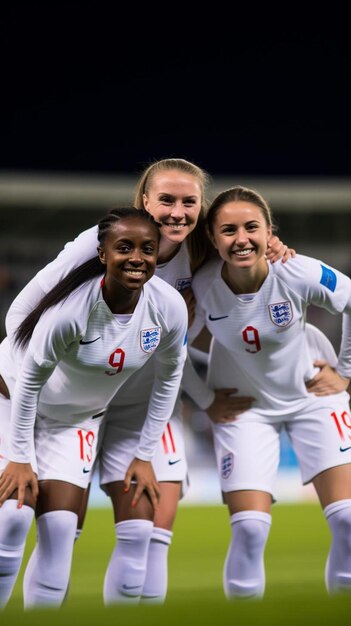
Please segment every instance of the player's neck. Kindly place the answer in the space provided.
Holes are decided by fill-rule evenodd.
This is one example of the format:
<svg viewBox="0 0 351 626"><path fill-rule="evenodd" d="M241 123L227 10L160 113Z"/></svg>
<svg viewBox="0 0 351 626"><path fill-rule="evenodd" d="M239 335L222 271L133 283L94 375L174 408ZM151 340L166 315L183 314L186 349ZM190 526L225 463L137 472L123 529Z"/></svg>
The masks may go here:
<svg viewBox="0 0 351 626"><path fill-rule="evenodd" d="M158 259L157 263L160 264L166 263L173 259L180 249L181 243L171 242L164 237L161 237L159 248Z"/></svg>
<svg viewBox="0 0 351 626"><path fill-rule="evenodd" d="M244 294L255 293L259 290L267 276L269 271L268 265L266 260L262 258L262 262L253 267L243 268L240 269L234 268L227 263L223 263L222 273L222 277L224 281L234 294Z"/></svg>
<svg viewBox="0 0 351 626"><path fill-rule="evenodd" d="M134 290L129 290L121 288L117 290L106 287L106 282L102 289L103 297L107 305L111 311L115 314L132 314L139 300L142 289Z"/></svg>

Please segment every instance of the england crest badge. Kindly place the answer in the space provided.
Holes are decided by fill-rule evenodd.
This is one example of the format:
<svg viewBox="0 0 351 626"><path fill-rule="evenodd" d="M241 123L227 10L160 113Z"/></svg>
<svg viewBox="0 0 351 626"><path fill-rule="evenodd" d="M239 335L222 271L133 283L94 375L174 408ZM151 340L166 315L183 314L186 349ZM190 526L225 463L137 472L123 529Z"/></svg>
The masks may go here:
<svg viewBox="0 0 351 626"><path fill-rule="evenodd" d="M180 278L176 280L175 288L180 292L191 286L192 278L190 277L186 278Z"/></svg>
<svg viewBox="0 0 351 626"><path fill-rule="evenodd" d="M140 344L143 351L147 353L151 353L156 349L160 342L161 334L161 327L153 327L155 328L142 329L140 332Z"/></svg>
<svg viewBox="0 0 351 626"><path fill-rule="evenodd" d="M282 302L274 303L268 305L270 317L272 322L276 325L280 327L286 326L290 323L293 318L292 306L290 301L286 301Z"/></svg>
<svg viewBox="0 0 351 626"><path fill-rule="evenodd" d="M231 474L233 470L234 462L234 460L233 453L229 453L225 455L224 455L221 460L221 472L223 479L227 479Z"/></svg>

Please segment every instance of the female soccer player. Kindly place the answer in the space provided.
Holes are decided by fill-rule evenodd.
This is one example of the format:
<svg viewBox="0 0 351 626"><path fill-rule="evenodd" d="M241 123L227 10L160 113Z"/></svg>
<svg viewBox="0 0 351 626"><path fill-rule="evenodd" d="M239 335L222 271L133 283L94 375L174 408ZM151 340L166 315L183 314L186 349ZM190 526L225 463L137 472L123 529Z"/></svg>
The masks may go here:
<svg viewBox="0 0 351 626"><path fill-rule="evenodd" d="M106 408L116 392L135 371L144 367L152 356L156 365L151 396L135 445L121 458L125 499L121 504L121 526L130 506L135 508L137 520L145 535L151 535L154 514L159 498L159 489L151 463L155 448L172 413L179 389L186 352L187 310L184 300L175 290L153 275L156 267L160 234L158 225L147 211L129 208L113 210L98 223L98 255L73 271L46 295L20 326L15 335L17 349L7 350L11 343L4 341L0 370L11 396L11 429L7 440L9 400L2 399L1 467L0 488L0 581L1 605L5 604L15 581L22 556L24 542L35 507L37 520L37 544L27 568L24 590L26 607L38 605L61 605L67 587L78 514L95 458L99 431Z"/></svg>
<svg viewBox="0 0 351 626"><path fill-rule="evenodd" d="M299 461L303 483L313 482L332 533L332 541L326 568L326 584L329 592L351 589L351 428L348 388L351 372L351 280L322 261L300 255L285 264L278 262L273 265L266 262L265 251L272 229L270 209L264 199L253 190L237 186L218 195L209 208L207 219L210 237L220 257L201 268L192 281L197 304L193 335L205 324L216 341L209 358L209 385L235 385L239 395L252 396L250 406L243 410L238 396L238 414L236 421L219 420L213 427L217 463L224 500L229 509L232 537L224 568L224 589L228 598L261 597L265 588L264 550L271 523L271 504L274 499L274 483L279 461L279 434L282 428L286 429ZM312 383L317 372L306 338L305 325L306 308L312 303L334 313L343 313L343 335L333 383L328 387L323 386L318 375L319 383Z"/></svg>
<svg viewBox="0 0 351 626"><path fill-rule="evenodd" d="M152 360L147 367L132 377L111 402L107 415L107 425L99 459L101 483L112 499L118 541L107 569L104 586L104 598L106 603L126 601L137 602L141 597L146 601L164 601L167 589L167 558L179 499L186 489L187 470L182 429L181 404L177 401L172 418L161 438L153 460L161 494L159 506L156 512L151 540L141 533L139 542L133 546L129 540L129 532L135 536L136 524L132 519L121 528L119 513L121 500L125 498L123 491L123 476L118 466L121 447L128 446L128 437L133 436L133 425L144 418L153 381L154 369ZM190 324L193 318L195 303L191 289L192 274L212 251L204 227L205 199L208 176L201 168L183 159L165 159L151 164L143 173L138 183L134 206L148 210L161 225L161 238L156 274L179 291L187 301ZM24 316L58 279L80 263L93 255L97 244L97 228L93 227L79 235L75 241L69 243L55 260L39 272L15 300L7 317L7 331L10 338ZM181 385L201 408L230 416L234 403L229 394L234 389L211 391L199 380L193 384L191 362L187 360ZM285 253L287 259L290 253L277 237L272 237L267 253L272 261ZM125 414L124 423L129 423L129 430L121 432L118 417ZM143 575L145 579L144 585L139 585Z"/></svg>

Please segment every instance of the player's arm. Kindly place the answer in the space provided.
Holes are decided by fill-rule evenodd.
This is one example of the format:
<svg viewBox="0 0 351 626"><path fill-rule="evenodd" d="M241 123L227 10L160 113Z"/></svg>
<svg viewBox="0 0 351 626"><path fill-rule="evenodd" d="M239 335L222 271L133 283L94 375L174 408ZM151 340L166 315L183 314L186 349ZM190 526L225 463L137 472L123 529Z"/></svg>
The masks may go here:
<svg viewBox="0 0 351 626"><path fill-rule="evenodd" d="M351 294L347 304L344 310L342 322L342 333L340 349L338 357L338 362L336 366L336 372L344 383L345 387L343 388L347 389L350 383L351 375Z"/></svg>
<svg viewBox="0 0 351 626"><path fill-rule="evenodd" d="M156 487L151 462L167 422L171 416L178 396L185 361L187 353L187 325L188 319L186 306L184 301L176 291L176 301L169 308L168 332L164 329L164 335L154 353L155 365L155 378L151 394L146 418L141 433L138 447L135 454L136 459L132 463L126 475L124 486L128 490L132 475L138 471L137 485L132 505L136 506L144 490L148 493L152 502L155 507L159 498L159 491Z"/></svg>
<svg viewBox="0 0 351 626"><path fill-rule="evenodd" d="M75 330L70 312L65 316L61 312L61 316L57 317L57 308L55 307L45 312L35 328L25 353L22 366L16 381L12 398L9 442L10 440L10 460L0 478L0 506L14 491L18 489L18 508L23 505L26 488L30 487L35 501L38 494L38 487L37 478L32 469L31 462L33 452L34 430L39 396L42 388L54 370L57 364L71 344Z"/></svg>
<svg viewBox="0 0 351 626"><path fill-rule="evenodd" d="M18 490L18 509L24 504L25 492L28 486L31 490L35 501L38 494L38 482L31 465L31 457L34 433L34 427L37 411L38 398L42 387L52 372L52 369L41 367L36 363L31 354L27 352L21 373L15 385L11 408L10 437L10 460L0 478L0 506L11 496L14 491Z"/></svg>
<svg viewBox="0 0 351 626"><path fill-rule="evenodd" d="M325 308L332 313L342 313L342 333L340 349L337 361L335 368L330 368L323 358L319 364L315 362L318 367L320 367L320 371L312 380L307 383L308 390L318 395L328 395L341 392L348 389L351 377L351 281L347 276L317 261L317 280L312 278L311 284L307 288L309 292L306 297L314 304ZM311 264L311 274L313 269Z"/></svg>
<svg viewBox="0 0 351 626"><path fill-rule="evenodd" d="M72 270L91 258L96 256L98 243L97 236L97 227L95 226L83 232L76 238L72 241L68 242L58 256L35 275L31 280L21 291L17 296L11 305L7 313L5 321L7 335L12 340L13 336L20 324L48 292Z"/></svg>

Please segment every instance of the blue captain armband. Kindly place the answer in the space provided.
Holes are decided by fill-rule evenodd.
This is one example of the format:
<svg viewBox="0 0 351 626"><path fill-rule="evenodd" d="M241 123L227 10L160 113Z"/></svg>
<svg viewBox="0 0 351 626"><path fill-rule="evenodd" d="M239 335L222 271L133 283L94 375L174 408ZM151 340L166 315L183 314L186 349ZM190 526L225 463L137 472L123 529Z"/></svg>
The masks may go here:
<svg viewBox="0 0 351 626"><path fill-rule="evenodd" d="M321 265L322 271L322 275L320 280L320 284L321 284L331 291L334 292L336 288L337 280L337 278L335 272L331 269L323 265Z"/></svg>

